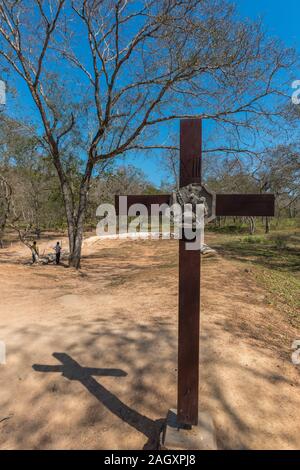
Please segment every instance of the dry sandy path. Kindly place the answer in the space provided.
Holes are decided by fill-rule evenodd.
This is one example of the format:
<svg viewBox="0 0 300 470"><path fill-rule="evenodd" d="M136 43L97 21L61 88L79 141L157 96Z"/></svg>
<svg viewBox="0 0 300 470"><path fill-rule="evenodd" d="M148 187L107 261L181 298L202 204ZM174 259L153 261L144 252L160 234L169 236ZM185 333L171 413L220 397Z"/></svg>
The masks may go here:
<svg viewBox="0 0 300 470"><path fill-rule="evenodd" d="M137 449L152 445L168 409L176 405L177 265L177 241L102 241L96 245L85 244L83 266L80 273L57 266L31 267L19 263L25 251L17 245L1 252L0 267L1 282L0 339L7 345L7 363L0 366L0 449L78 449ZM300 334L283 319L281 314L267 304L264 291L257 287L253 274L245 271L245 265L219 257L203 262L203 293L201 337L201 374L200 397L201 407L210 411L215 422L219 448L237 448L300 449L300 414L299 369L290 362L291 344ZM50 241L42 243L42 248L54 244Z"/></svg>

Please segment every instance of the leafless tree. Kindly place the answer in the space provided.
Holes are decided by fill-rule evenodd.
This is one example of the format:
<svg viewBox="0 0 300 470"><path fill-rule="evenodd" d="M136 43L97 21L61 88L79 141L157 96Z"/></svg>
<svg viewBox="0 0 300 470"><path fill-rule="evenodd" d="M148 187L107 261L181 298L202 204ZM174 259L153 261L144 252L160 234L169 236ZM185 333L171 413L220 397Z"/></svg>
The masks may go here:
<svg viewBox="0 0 300 470"><path fill-rule="evenodd" d="M0 175L0 247L3 248L3 237L6 225L11 211L12 199L12 189L10 185L4 176Z"/></svg>
<svg viewBox="0 0 300 470"><path fill-rule="evenodd" d="M6 225L7 225L17 233L20 241L32 251L33 251L32 245L30 241L32 238L32 223L30 223L28 215L24 217L24 213L22 214L17 212L14 202L14 193L11 185L8 181L4 176L0 174L0 245L3 249L3 236ZM24 225L24 219L28 221L25 227Z"/></svg>
<svg viewBox="0 0 300 470"><path fill-rule="evenodd" d="M255 127L260 119L277 114L267 97L280 94L277 81L277 74L292 62L292 53L273 41L266 38L260 23L239 22L236 18L233 6L221 0L149 0L144 2L121 0L0 0L0 56L3 62L26 83L38 113L42 142L48 149L60 180L68 225L70 252L69 264L77 269L80 265L81 249L88 192L94 169L100 162L133 151L173 147L167 142L160 143L155 141L159 124L179 118L195 116L214 119L222 125L251 129ZM82 177L78 188L73 187L63 156L64 146L71 141L75 143L79 134L84 145L77 150L82 162Z"/></svg>
<svg viewBox="0 0 300 470"><path fill-rule="evenodd" d="M261 165L256 168L252 173L253 177L258 183L261 191L272 191L276 197L276 207L278 217L281 212L287 211L292 217L295 213L297 205L300 200L300 152L299 145L297 142L286 145L279 145L268 150L262 161Z"/></svg>

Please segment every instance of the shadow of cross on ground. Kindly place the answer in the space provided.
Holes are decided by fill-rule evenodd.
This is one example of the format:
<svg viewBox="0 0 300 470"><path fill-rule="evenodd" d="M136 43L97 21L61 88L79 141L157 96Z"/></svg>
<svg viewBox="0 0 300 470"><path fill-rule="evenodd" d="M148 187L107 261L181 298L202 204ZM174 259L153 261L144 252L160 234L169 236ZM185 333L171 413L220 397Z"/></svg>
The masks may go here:
<svg viewBox="0 0 300 470"><path fill-rule="evenodd" d="M93 376L104 376L123 377L128 376L126 372L120 369L91 368L82 366L66 353L53 353L54 358L61 362L61 365L47 365L35 364L31 367L38 372L61 372L62 376L70 380L77 380L102 404L112 413L137 430L145 435L148 439L143 449L157 449L159 445L159 437L165 420L159 419L154 421L130 408L113 394L93 378Z"/></svg>

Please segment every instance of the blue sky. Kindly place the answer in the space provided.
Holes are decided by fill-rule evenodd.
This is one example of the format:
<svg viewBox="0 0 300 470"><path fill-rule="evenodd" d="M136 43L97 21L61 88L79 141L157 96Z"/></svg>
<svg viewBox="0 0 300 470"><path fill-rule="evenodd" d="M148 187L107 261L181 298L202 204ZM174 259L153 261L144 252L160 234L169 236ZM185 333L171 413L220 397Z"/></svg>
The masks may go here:
<svg viewBox="0 0 300 470"><path fill-rule="evenodd" d="M271 36L279 37L284 42L286 46L293 47L300 53L300 33L299 29L300 7L300 0L294 0L285 1L281 0L239 0L234 3L236 3L238 12L242 18L247 17L254 19L261 17L263 21L263 24ZM164 176L158 162L158 157L147 155L147 158L141 155L132 159L132 163L141 168L153 183L159 185ZM209 126L208 122L204 122L203 136L205 140L206 131ZM300 79L300 70L293 71L294 79ZM179 130L179 122L177 126Z"/></svg>
<svg viewBox="0 0 300 470"><path fill-rule="evenodd" d="M264 24L268 29L271 35L279 36L288 46L300 47L299 22L300 5L298 0L290 0L286 1L280 0L238 0L236 4L241 15L253 18L260 16L264 19Z"/></svg>
<svg viewBox="0 0 300 470"><path fill-rule="evenodd" d="M248 17L253 19L261 17L265 28L271 36L279 37L287 46L294 47L300 52L299 16L300 10L300 5L299 0L291 0L287 1L279 0L237 0L236 3L238 12L241 18ZM149 180L158 186L161 183L162 179L166 179L166 174L164 174L159 162L159 152L147 152L146 156L140 153L136 156L132 156L127 155L125 162L133 164L143 170ZM19 92L22 103L26 103L26 113L29 117L34 111L34 107L30 104L30 100L25 86L20 84ZM167 125L161 124L160 135L156 140L165 140L167 135L168 129ZM204 130L203 134L204 138L210 129L211 125L209 122L204 122ZM174 122L172 127L179 137L179 122ZM294 80L300 79L300 69L293 71ZM9 109L9 98L7 105Z"/></svg>

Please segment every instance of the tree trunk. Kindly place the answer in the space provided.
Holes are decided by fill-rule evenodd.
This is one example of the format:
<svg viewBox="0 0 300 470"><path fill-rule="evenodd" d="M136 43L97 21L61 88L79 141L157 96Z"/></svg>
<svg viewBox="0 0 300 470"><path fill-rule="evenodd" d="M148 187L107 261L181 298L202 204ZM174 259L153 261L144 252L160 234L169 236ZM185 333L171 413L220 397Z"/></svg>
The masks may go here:
<svg viewBox="0 0 300 470"><path fill-rule="evenodd" d="M5 232L8 216L8 212L6 212L3 217L0 223L0 248L2 249L4 246L3 240Z"/></svg>
<svg viewBox="0 0 300 470"><path fill-rule="evenodd" d="M73 246L72 251L70 249L69 262L69 267L73 267L76 269L80 269L81 263L81 251L82 245L83 231L83 227L78 227L75 233L75 235L72 241Z"/></svg>
<svg viewBox="0 0 300 470"><path fill-rule="evenodd" d="M249 217L249 229L250 235L253 235L255 232L256 226L256 222L255 217L251 217L253 216Z"/></svg>
<svg viewBox="0 0 300 470"><path fill-rule="evenodd" d="M12 198L12 190L11 186L5 178L1 175L0 176L0 180L1 188L3 191L3 196L1 193L1 200L3 197L4 201L1 205L1 212L2 214L0 220L0 247L3 248L3 239L5 230L10 212L11 212Z"/></svg>
<svg viewBox="0 0 300 470"><path fill-rule="evenodd" d="M84 221L86 206L86 200L84 201L80 200L80 202L78 210L78 214L75 221L68 225L69 230L69 267L73 267L76 269L80 269L81 263L81 253L83 234L84 225Z"/></svg>
<svg viewBox="0 0 300 470"><path fill-rule="evenodd" d="M6 220L0 224L0 248L2 249L4 246L3 240L4 236L5 228L6 224Z"/></svg>
<svg viewBox="0 0 300 470"><path fill-rule="evenodd" d="M269 217L266 217L265 220L265 233L268 234L270 230L270 224Z"/></svg>
<svg viewBox="0 0 300 470"><path fill-rule="evenodd" d="M69 261L69 266L76 269L80 269L81 254L82 236L82 231L80 232L76 232L76 236L73 240L73 248L71 252L70 250Z"/></svg>
<svg viewBox="0 0 300 470"><path fill-rule="evenodd" d="M71 212L66 208L67 216L68 231L69 247L69 267L73 267L79 270L80 266L81 254L81 249L83 234L83 228L84 214L85 210L81 213L80 217L71 218L67 215Z"/></svg>
<svg viewBox="0 0 300 470"><path fill-rule="evenodd" d="M92 173L93 166L92 162L88 162L85 174L81 183L80 191L80 195L77 213L77 216L71 220L68 219L69 242L70 248L69 262L69 266L78 269L80 268L82 243L83 238L84 224L85 217L87 205L87 200L91 175Z"/></svg>

